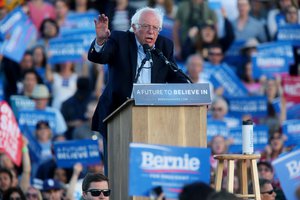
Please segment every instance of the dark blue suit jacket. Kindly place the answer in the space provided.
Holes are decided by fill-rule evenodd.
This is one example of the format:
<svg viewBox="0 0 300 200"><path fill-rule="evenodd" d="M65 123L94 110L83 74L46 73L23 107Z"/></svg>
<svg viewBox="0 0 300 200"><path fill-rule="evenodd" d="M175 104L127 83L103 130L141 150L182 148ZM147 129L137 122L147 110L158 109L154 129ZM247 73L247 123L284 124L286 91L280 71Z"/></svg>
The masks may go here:
<svg viewBox="0 0 300 200"><path fill-rule="evenodd" d="M99 101L93 117L92 126L92 130L98 131L106 138L107 131L106 124L103 123L103 119L106 117L123 103L131 96L134 78L136 74L137 64L137 46L135 36L133 32L113 31L111 35L99 53L94 50L95 40L91 45L88 55L88 59L93 62L103 64L109 64L109 76L107 85ZM153 62L153 66L151 70L151 83L188 83L185 77L178 73L173 72L157 55L153 54L152 56ZM154 47L161 50L168 60L174 61L173 54L173 42L170 40L159 35Z"/></svg>

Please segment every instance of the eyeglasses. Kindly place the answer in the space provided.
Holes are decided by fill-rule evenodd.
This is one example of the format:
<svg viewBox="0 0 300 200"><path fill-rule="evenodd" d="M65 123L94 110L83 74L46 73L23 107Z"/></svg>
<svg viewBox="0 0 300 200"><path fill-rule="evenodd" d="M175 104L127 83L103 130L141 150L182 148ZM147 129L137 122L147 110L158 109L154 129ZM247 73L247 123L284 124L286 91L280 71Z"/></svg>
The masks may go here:
<svg viewBox="0 0 300 200"><path fill-rule="evenodd" d="M33 197L31 198L36 198L37 199L38 198L38 194L34 193L26 193L26 197L28 198Z"/></svg>
<svg viewBox="0 0 300 200"><path fill-rule="evenodd" d="M264 192L261 192L261 194L269 194L269 195L273 194L274 190L272 188L272 190Z"/></svg>
<svg viewBox="0 0 300 200"><path fill-rule="evenodd" d="M156 26L154 26L147 24L138 24L138 25L140 28L148 31L152 29L152 30L156 32L160 32L161 30L161 28Z"/></svg>
<svg viewBox="0 0 300 200"><path fill-rule="evenodd" d="M98 189L92 189L87 191L88 192L90 192L93 197L97 197L100 196L101 192L105 197L111 196L110 195L111 190L109 189L100 190Z"/></svg>

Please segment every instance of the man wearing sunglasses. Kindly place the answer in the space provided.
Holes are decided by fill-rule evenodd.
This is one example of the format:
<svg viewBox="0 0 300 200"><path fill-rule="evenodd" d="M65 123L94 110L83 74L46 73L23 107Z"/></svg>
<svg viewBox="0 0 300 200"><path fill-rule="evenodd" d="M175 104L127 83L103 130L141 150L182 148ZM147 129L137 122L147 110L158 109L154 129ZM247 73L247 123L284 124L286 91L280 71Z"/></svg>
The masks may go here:
<svg viewBox="0 0 300 200"><path fill-rule="evenodd" d="M109 181L107 177L102 174L98 173L88 173L85 177L82 184L82 196L84 200L109 200L109 198L111 191L109 188Z"/></svg>
<svg viewBox="0 0 300 200"><path fill-rule="evenodd" d="M261 200L275 200L276 194L273 188L271 181L265 179L261 179L259 180L260 186Z"/></svg>

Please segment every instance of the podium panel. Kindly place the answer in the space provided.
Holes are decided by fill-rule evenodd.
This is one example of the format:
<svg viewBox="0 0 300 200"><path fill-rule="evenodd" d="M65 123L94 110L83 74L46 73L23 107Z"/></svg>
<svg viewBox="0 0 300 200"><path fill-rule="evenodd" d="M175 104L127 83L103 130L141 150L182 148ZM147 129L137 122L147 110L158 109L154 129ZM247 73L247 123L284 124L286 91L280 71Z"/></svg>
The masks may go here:
<svg viewBox="0 0 300 200"><path fill-rule="evenodd" d="M207 106L134 106L133 100L129 100L104 120L108 122L108 174L110 181L110 185L112 190L111 199L116 200L141 200L149 198L135 197L128 197L128 177L129 143L133 142L137 143L156 144L180 146L207 147L206 131L207 117Z"/></svg>

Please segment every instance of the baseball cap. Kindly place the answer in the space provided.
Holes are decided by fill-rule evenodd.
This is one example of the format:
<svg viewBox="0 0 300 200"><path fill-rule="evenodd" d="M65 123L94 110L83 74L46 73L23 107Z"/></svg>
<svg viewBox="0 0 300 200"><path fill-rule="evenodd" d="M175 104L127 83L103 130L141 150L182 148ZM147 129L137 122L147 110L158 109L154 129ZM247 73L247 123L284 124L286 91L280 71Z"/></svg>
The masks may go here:
<svg viewBox="0 0 300 200"><path fill-rule="evenodd" d="M43 186L43 191L58 190L63 189L63 188L60 182L54 179L46 179L45 181L44 179Z"/></svg>

